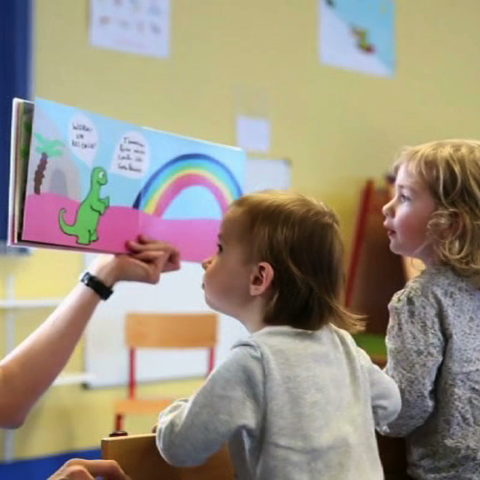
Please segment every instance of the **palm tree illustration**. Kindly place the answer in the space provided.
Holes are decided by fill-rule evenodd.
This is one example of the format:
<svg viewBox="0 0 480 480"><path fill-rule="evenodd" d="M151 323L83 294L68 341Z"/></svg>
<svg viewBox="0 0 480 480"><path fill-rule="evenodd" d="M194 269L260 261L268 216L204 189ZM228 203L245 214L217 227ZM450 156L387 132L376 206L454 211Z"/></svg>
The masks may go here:
<svg viewBox="0 0 480 480"><path fill-rule="evenodd" d="M58 140L50 140L37 133L34 134L34 135L38 143L36 150L41 156L37 167L34 174L34 194L41 194L41 187L44 177L49 157L50 158L62 155L63 151L64 143Z"/></svg>

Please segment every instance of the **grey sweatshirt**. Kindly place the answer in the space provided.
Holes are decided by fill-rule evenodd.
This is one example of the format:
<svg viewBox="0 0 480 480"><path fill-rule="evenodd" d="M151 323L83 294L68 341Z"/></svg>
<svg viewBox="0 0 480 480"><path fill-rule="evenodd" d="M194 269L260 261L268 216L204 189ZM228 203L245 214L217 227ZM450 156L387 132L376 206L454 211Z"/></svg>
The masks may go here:
<svg viewBox="0 0 480 480"><path fill-rule="evenodd" d="M264 328L236 345L227 359L213 372L199 391L190 400L179 400L160 414L157 435L157 446L164 457L174 465L198 465L227 442L238 480L306 480L310 479L335 480L371 480L384 479L374 432L375 425L382 426L394 419L400 409L400 395L395 383L370 361L365 352L358 348L349 334L328 324L319 331L311 332L284 326Z"/></svg>
<svg viewBox="0 0 480 480"><path fill-rule="evenodd" d="M402 408L398 418L383 431L393 436L407 436L408 472L413 478L421 480L478 480L480 475L480 291L469 280L460 277L447 267L438 266L428 268L394 296L389 306L390 321L387 333L388 361L386 370L398 383L402 397Z"/></svg>

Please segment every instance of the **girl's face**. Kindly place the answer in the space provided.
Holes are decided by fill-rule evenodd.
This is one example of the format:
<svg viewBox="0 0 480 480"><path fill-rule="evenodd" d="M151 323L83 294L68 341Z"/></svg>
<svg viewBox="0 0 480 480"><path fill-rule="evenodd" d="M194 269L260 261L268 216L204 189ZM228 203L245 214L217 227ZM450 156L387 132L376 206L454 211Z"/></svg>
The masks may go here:
<svg viewBox="0 0 480 480"><path fill-rule="evenodd" d="M403 164L398 171L395 183L395 194L393 199L383 207L382 211L385 217L384 226L387 230L391 251L397 254L420 259L426 264L431 264L434 260L433 248L427 237L427 226L431 216L436 211L436 204L426 185Z"/></svg>
<svg viewBox="0 0 480 480"><path fill-rule="evenodd" d="M253 265L247 261L245 249L238 239L238 217L230 212L225 216L218 239L217 253L204 261L202 265L205 271L203 281L206 302L211 308L233 317L239 319L245 314L246 307L251 298L250 291L250 285L253 269Z"/></svg>

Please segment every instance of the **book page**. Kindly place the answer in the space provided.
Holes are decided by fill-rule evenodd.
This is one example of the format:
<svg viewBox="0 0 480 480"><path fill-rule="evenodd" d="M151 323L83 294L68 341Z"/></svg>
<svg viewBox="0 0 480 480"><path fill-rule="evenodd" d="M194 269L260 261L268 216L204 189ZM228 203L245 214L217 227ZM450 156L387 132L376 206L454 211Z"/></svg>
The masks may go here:
<svg viewBox="0 0 480 480"><path fill-rule="evenodd" d="M220 221L230 202L242 194L245 163L245 153L240 149L204 141L139 126L73 107L42 99L36 99L24 203L25 207L22 228L22 241L44 246L115 253L126 252L126 241L137 238L141 233L179 246L183 260L200 261L213 252Z"/></svg>
<svg viewBox="0 0 480 480"><path fill-rule="evenodd" d="M29 155L34 106L32 102L16 98L13 101L12 110L10 168L9 205L9 225L8 244L16 244L21 237L21 232L23 212L24 208L23 201L25 195L26 179Z"/></svg>

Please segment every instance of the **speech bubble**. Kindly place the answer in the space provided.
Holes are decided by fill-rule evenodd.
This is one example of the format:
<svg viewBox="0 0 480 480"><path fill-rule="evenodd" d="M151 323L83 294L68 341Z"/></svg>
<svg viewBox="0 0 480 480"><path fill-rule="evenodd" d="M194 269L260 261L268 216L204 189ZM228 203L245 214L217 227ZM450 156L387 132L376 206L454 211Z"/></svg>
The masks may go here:
<svg viewBox="0 0 480 480"><path fill-rule="evenodd" d="M116 147L111 167L111 171L131 178L139 178L145 175L149 167L150 159L150 148L148 143L143 135L136 131L129 131L122 135Z"/></svg>
<svg viewBox="0 0 480 480"><path fill-rule="evenodd" d="M69 129L69 147L76 156L91 166L96 155L98 143L98 134L94 124L86 115L79 113L74 116L70 122Z"/></svg>

